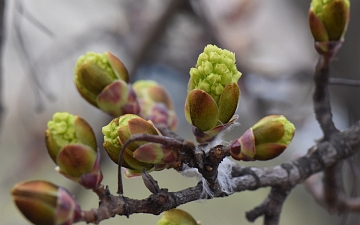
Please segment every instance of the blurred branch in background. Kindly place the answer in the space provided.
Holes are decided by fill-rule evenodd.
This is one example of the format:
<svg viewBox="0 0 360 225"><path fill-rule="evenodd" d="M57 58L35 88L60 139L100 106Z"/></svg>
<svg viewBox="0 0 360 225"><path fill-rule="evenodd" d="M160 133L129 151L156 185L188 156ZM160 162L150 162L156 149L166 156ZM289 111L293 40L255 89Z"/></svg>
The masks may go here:
<svg viewBox="0 0 360 225"><path fill-rule="evenodd" d="M5 0L1 0L0 3L0 134L1 132L2 125L3 119L3 114L4 110L3 99L3 54L4 39L5 33L5 19L4 21L5 15Z"/></svg>
<svg viewBox="0 0 360 225"><path fill-rule="evenodd" d="M23 32L23 23L28 21L30 25L32 25L39 30L39 33L43 33L51 38L54 38L54 33L46 27L39 21L35 18L25 9L22 1L15 1L15 11L13 15L13 26L16 33L17 42L19 51L18 55L21 61L21 65L27 69L33 85L33 90L36 96L36 110L39 111L43 110L43 105L41 100L41 96L40 92L43 92L49 100L54 100L54 97L51 93L48 86L40 82L41 77L38 75L39 69L34 67L35 58L31 49L31 45Z"/></svg>

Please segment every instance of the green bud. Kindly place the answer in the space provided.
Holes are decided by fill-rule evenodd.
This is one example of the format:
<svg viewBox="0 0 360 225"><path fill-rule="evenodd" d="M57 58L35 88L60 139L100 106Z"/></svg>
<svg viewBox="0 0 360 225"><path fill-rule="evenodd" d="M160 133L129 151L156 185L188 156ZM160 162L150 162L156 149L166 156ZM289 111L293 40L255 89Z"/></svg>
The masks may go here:
<svg viewBox="0 0 360 225"><path fill-rule="evenodd" d="M74 79L76 85L81 95L88 101L95 106L97 106L96 99L97 97L107 85L111 84L114 80L122 80L128 83L129 77L127 70L121 61L109 52L101 53L88 52L84 55L79 57L76 63Z"/></svg>
<svg viewBox="0 0 360 225"><path fill-rule="evenodd" d="M162 217L158 222L157 224L160 225L198 225L198 224L192 216L188 213L182 210L178 209L170 209L172 210L165 211L162 216Z"/></svg>
<svg viewBox="0 0 360 225"><path fill-rule="evenodd" d="M102 128L102 132L104 135L104 141L103 145L107 153L114 163L118 163L119 154L123 145L132 135L137 134L144 134L159 135L158 131L151 122L147 121L136 115L131 114L127 114L114 119L107 125ZM142 168L149 170L153 167L153 164L143 162L139 161L133 157L133 152L146 142L141 142L137 141L130 144L126 149L123 157L122 166L132 170L138 170L141 172Z"/></svg>
<svg viewBox="0 0 360 225"><path fill-rule="evenodd" d="M59 167L56 168L59 173L89 189L96 188L101 182L103 177L100 168L100 155L97 149L96 139L93 131L90 126L85 120L78 116L75 116L66 112L58 112L53 115L53 120L48 122L48 130L45 132L47 148L50 156Z"/></svg>
<svg viewBox="0 0 360 225"><path fill-rule="evenodd" d="M113 116L117 117L124 114L131 113L137 114L140 110L136 95L131 86L123 81L122 80L118 80L113 82L104 88L100 94L96 97L97 106L103 111Z"/></svg>
<svg viewBox="0 0 360 225"><path fill-rule="evenodd" d="M350 0L312 0L309 12L309 21L310 29L313 35L314 39L318 42L339 41L343 40L349 21L350 15Z"/></svg>
<svg viewBox="0 0 360 225"><path fill-rule="evenodd" d="M84 99L85 99L91 104L109 114L113 116L119 116L126 113L139 113L139 107L136 100L136 96L132 89L128 84L129 76L126 68L119 59L109 52L101 54L90 52L78 58L76 65L74 75L74 81L78 90Z"/></svg>
<svg viewBox="0 0 360 225"><path fill-rule="evenodd" d="M80 207L71 194L64 189L46 181L30 181L21 183L15 185L11 192L14 201L17 207L28 220L34 224L51 225L69 225L81 220L81 211Z"/></svg>
<svg viewBox="0 0 360 225"><path fill-rule="evenodd" d="M229 51L221 49L213 45L208 45L199 56L196 67L190 69L190 80L188 84L188 94L184 108L186 120L194 127L193 132L199 142L207 142L213 139L219 133L225 129L230 121L234 122L233 117L237 107L240 96L240 90L237 83L242 74L237 70L235 62L235 54ZM222 125L223 129L219 129Z"/></svg>
<svg viewBox="0 0 360 225"><path fill-rule="evenodd" d="M240 138L236 140L231 144L231 148L230 152L232 157L237 160L251 161L252 160L268 160L276 157L282 153L287 147L290 143L293 137L295 130L295 126L282 115L271 115L266 117L265 117L259 121L251 128L244 133Z"/></svg>
<svg viewBox="0 0 360 225"><path fill-rule="evenodd" d="M57 160L57 164L61 172L67 175L74 177L79 177L83 174L91 172L97 156L96 152L88 146L79 144L69 144L62 149L58 155Z"/></svg>
<svg viewBox="0 0 360 225"><path fill-rule="evenodd" d="M220 99L222 92L225 88L226 85L233 83L237 83L239 78L241 77L241 73L237 69L235 62L235 54L227 50L221 49L214 45L208 45L204 48L204 52L199 55L197 62L196 68L190 68L190 75L191 77L188 86L188 93L195 89L199 89L204 91L210 95L214 99L217 104L219 104Z"/></svg>
<svg viewBox="0 0 360 225"><path fill-rule="evenodd" d="M155 125L162 124L174 130L176 129L177 122L177 118L176 114L174 110L173 102L170 96L166 90L163 86L154 81L148 80L140 80L135 82L132 86L135 92L140 105L141 110L139 115L143 118L147 120L151 120Z"/></svg>
<svg viewBox="0 0 360 225"><path fill-rule="evenodd" d="M50 156L55 163L56 159L60 151L63 147L69 144L75 144L75 143L87 145L95 151L97 150L97 147L95 135L91 127L85 120L78 116L73 115L66 112L58 112L53 115L53 119L47 123L48 128L45 133L46 143L47 148Z"/></svg>
<svg viewBox="0 0 360 225"><path fill-rule="evenodd" d="M56 169L57 171L66 177L78 183L88 189L92 189L96 188L100 185L103 178L100 168L100 154L88 146L80 144L69 144L62 148L62 149L58 155L56 162L58 166Z"/></svg>
<svg viewBox="0 0 360 225"><path fill-rule="evenodd" d="M154 81L150 80L139 80L134 83L133 84L133 88L138 98L141 98L147 101L157 102L161 102L165 104L168 109L172 110L174 109L173 102L170 96L164 87L158 83Z"/></svg>
<svg viewBox="0 0 360 225"><path fill-rule="evenodd" d="M114 163L118 163L119 154L125 142L133 135L138 134L161 135L154 125L151 121L147 121L136 115L131 114L127 114L114 119L106 126L102 127L102 132L104 135L104 145L105 150ZM135 141L128 145L123 156L122 166L128 169L127 172L127 176L140 175L143 168L147 169L149 171L155 169L155 166L159 164L169 164L177 158L177 151L170 148L167 148L159 144L140 141ZM166 167L167 166L163 166L162 169Z"/></svg>

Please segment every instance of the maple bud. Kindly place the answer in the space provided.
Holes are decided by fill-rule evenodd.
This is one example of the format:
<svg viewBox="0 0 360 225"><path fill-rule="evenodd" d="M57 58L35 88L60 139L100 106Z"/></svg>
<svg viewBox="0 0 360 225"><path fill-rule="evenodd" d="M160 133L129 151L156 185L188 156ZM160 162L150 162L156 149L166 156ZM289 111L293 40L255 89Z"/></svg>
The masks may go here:
<svg viewBox="0 0 360 225"><path fill-rule="evenodd" d="M118 58L109 52L101 54L89 52L82 56L81 55L77 61L74 76L74 81L79 92L88 102L113 116L119 116L128 113L138 113L140 109L136 99L136 95L131 86L128 84L129 76L126 68Z"/></svg>
<svg viewBox="0 0 360 225"><path fill-rule="evenodd" d="M138 134L161 135L154 125L151 121L147 121L137 115L127 114L114 119L106 126L102 127L102 132L104 135L104 145L105 150L114 163L118 163L119 154L125 142L134 134ZM157 164L168 164L175 160L177 152L162 145L154 143L148 143L141 141L134 141L127 146L123 155L122 166L128 168L128 174L140 175L143 167L149 171L153 170ZM161 167L162 170L165 167Z"/></svg>
<svg viewBox="0 0 360 225"><path fill-rule="evenodd" d="M51 183L44 181L36 180L34 181L29 181L16 184L11 191L12 196L15 203L18 208L27 219L34 224L55 225L70 225L81 220L81 210L79 205L68 191Z"/></svg>
<svg viewBox="0 0 360 225"><path fill-rule="evenodd" d="M155 124L162 124L170 128L171 130L175 130L177 125L177 118L176 114L174 110L173 102L170 96L163 86L154 81L148 80L140 80L133 83L133 88L136 94L141 110L139 115L143 118L147 120L151 120Z"/></svg>
<svg viewBox="0 0 360 225"><path fill-rule="evenodd" d="M223 130L236 120L233 116L236 110L240 96L240 90L237 83L241 75L236 66L235 54L227 50L221 49L213 45L208 45L204 48L204 52L199 55L195 69L191 67L190 74L191 77L188 84L188 94L185 105L185 117L190 124L195 127L194 133L197 138L198 142L206 142L212 139Z"/></svg>
<svg viewBox="0 0 360 225"><path fill-rule="evenodd" d="M232 142L230 152L232 157L237 160L249 161L256 160L269 160L276 157L282 153L287 147L290 143L293 137L295 130L295 126L282 115L271 115L265 117L259 121L252 127L245 132L241 137Z"/></svg>
<svg viewBox="0 0 360 225"><path fill-rule="evenodd" d="M100 155L97 149L96 139L93 131L89 124L85 120L78 116L73 115L66 112L58 112L53 115L53 120L48 122L48 128L45 133L47 148L50 156L57 165L57 171L66 177L80 184L86 188L91 189L98 187L102 180L103 176L100 169Z"/></svg>
<svg viewBox="0 0 360 225"><path fill-rule="evenodd" d="M58 154L63 147L68 144L80 143L86 145L90 147L96 151L97 147L95 135L91 127L84 119L79 116L76 116L66 112L58 112L53 115L53 120L47 122L48 129L45 132L46 145L50 156L55 163Z"/></svg>
<svg viewBox="0 0 360 225"><path fill-rule="evenodd" d="M350 0L312 0L309 12L309 21L310 29L312 33L315 40L319 42L338 41L342 40L344 36L349 22L350 14Z"/></svg>

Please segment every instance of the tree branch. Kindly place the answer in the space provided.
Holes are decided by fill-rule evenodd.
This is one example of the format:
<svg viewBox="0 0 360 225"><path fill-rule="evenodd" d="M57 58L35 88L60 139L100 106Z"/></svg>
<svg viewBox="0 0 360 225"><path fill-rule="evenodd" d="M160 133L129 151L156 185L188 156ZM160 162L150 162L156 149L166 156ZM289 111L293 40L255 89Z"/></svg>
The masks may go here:
<svg viewBox="0 0 360 225"><path fill-rule="evenodd" d="M343 78L329 78L329 84L332 85L340 85L347 86L360 87L360 80L347 79Z"/></svg>
<svg viewBox="0 0 360 225"><path fill-rule="evenodd" d="M280 216L283 204L285 201L292 188L293 187L283 187L275 186L274 188L273 186L269 195L264 201L261 205L246 213L246 217L250 222L254 222L257 218L263 215L264 215L264 225L276 225L278 224L280 220Z"/></svg>
<svg viewBox="0 0 360 225"><path fill-rule="evenodd" d="M311 148L308 154L296 160L284 163L277 166L264 168L250 167L243 167L237 164L232 167L231 179L234 184L234 191L237 192L271 186L272 190L268 198L264 203L271 204L275 201L281 203L286 197L291 187L301 183L311 175L321 171L326 168L330 167L338 162L355 154L360 148L360 122L358 122L346 130L333 135L329 140L318 144ZM97 223L101 221L117 215L124 215L128 216L135 213L147 213L157 215L164 211L174 208L186 203L200 199L203 190L201 182L197 186L188 188L177 192L168 192L167 189L160 189L159 192L151 194L148 198L140 200L130 198L122 196L113 196L107 188L102 188L98 193L100 201L99 208L83 212L83 221L90 223ZM268 224L275 224L276 214L268 215ZM350 201L349 207L356 208L356 204L359 200L355 199ZM215 193L214 197L223 197L229 195L222 193ZM280 206L278 212L282 211Z"/></svg>
<svg viewBox="0 0 360 225"><path fill-rule="evenodd" d="M329 72L329 68L330 60L326 57L321 57L318 62L314 76L315 86L315 90L313 95L314 109L316 117L324 134L324 140L328 140L330 136L334 133L338 132L332 119L332 115L331 110L329 93L328 86Z"/></svg>

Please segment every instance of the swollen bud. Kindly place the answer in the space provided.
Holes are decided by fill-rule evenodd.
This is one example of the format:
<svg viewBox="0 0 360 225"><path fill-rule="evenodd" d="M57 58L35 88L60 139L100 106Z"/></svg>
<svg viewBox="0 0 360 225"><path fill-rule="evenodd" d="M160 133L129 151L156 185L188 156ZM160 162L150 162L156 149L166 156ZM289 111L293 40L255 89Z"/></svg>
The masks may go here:
<svg viewBox="0 0 360 225"><path fill-rule="evenodd" d="M177 125L177 118L176 114L174 110L173 102L170 96L163 86L154 81L148 80L140 80L133 83L133 88L135 92L141 109L139 115L143 118L147 120L151 120L155 125L163 125L170 128L171 130L175 130Z"/></svg>
<svg viewBox="0 0 360 225"><path fill-rule="evenodd" d="M204 48L204 52L199 55L196 66L190 70L190 79L188 85L188 94L185 105L185 116L187 121L194 127L193 132L196 137L198 142L207 142L213 139L220 132L228 127L227 124L235 123L234 115L240 96L240 90L237 84L238 80L242 75L237 69L235 62L235 54L227 50L221 49L213 45L208 45Z"/></svg>
<svg viewBox="0 0 360 225"><path fill-rule="evenodd" d="M172 210L165 211L162 216L162 218L158 221L158 225L197 225L200 223L197 223L193 217L188 213L182 210L178 209L170 209Z"/></svg>
<svg viewBox="0 0 360 225"><path fill-rule="evenodd" d="M309 12L309 21L310 29L316 42L320 42L337 41L342 41L346 31L350 16L350 0L312 0Z"/></svg>
<svg viewBox="0 0 360 225"><path fill-rule="evenodd" d="M81 143L90 147L96 151L97 147L95 135L92 129L88 123L82 118L71 114L66 112L58 112L53 115L53 120L47 122L48 129L45 132L46 145L50 156L55 163L56 159L60 151L63 147L69 144Z"/></svg>
<svg viewBox="0 0 360 225"><path fill-rule="evenodd" d="M27 219L34 224L55 225L70 225L81 220L81 210L79 205L68 191L49 182L36 180L38 181L30 181L17 184L14 187L11 191L12 196L15 203L18 208Z"/></svg>
<svg viewBox="0 0 360 225"><path fill-rule="evenodd" d="M295 130L295 126L282 115L271 115L266 117L265 117L259 121L251 128L246 131L240 138L236 140L231 144L231 148L230 152L232 157L237 160L249 161L256 160L269 160L274 158L281 154L287 147L290 143L293 137Z"/></svg>
<svg viewBox="0 0 360 225"><path fill-rule="evenodd" d="M48 130L45 132L47 148L50 156L57 165L57 171L66 177L78 183L88 189L92 189L98 187L102 180L103 176L100 169L100 155L97 149L96 139L93 131L89 124L85 120L78 116L73 115L66 112L57 113L53 114L53 120L48 122Z"/></svg>
<svg viewBox="0 0 360 225"><path fill-rule="evenodd" d="M152 169L159 170L166 168L166 165L174 161L177 156L177 151L159 144L153 143L148 143L141 141L134 141L127 146L123 155L122 166L128 169L126 174L132 175L140 175L143 168L149 171L154 170ZM139 134L157 135L161 136L161 134L150 120L147 121L137 115L127 114L114 119L106 126L102 127L102 132L104 135L104 141L103 145L110 158L116 163L118 163L119 154L124 144L132 135Z"/></svg>
<svg viewBox="0 0 360 225"><path fill-rule="evenodd" d="M119 116L126 113L138 113L140 109L136 99L136 95L128 83L129 77L127 70L123 64L119 59L109 52L101 54L90 52L78 58L76 65L74 77L74 81L78 90L84 99L85 99L91 104L97 107L113 116Z"/></svg>

